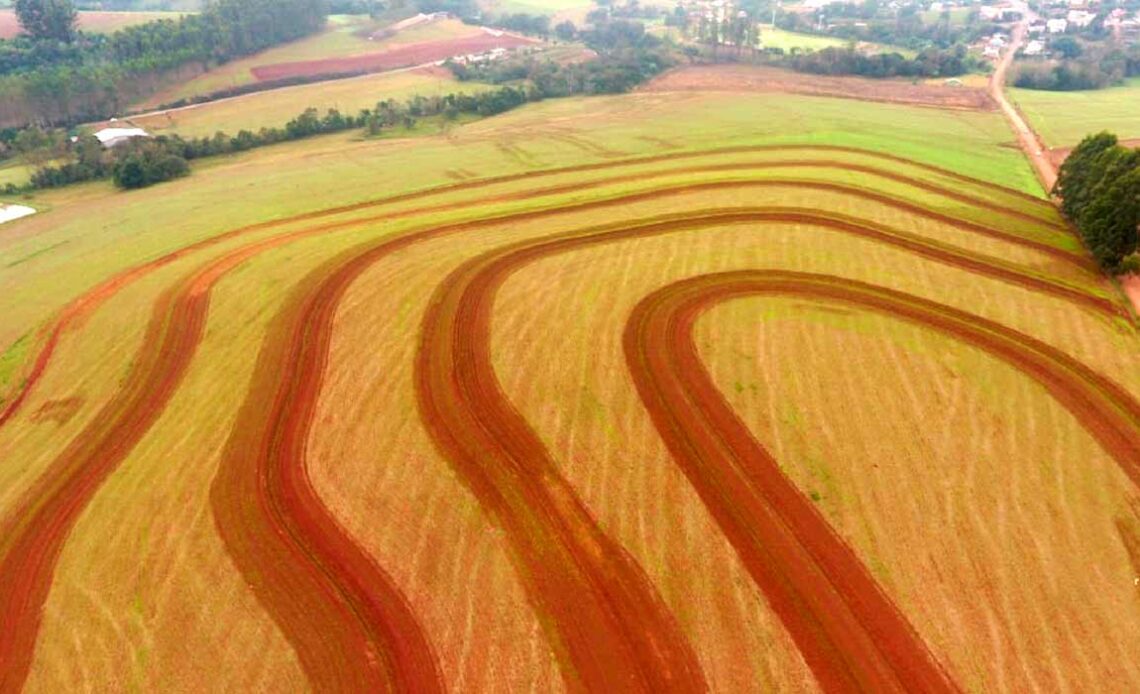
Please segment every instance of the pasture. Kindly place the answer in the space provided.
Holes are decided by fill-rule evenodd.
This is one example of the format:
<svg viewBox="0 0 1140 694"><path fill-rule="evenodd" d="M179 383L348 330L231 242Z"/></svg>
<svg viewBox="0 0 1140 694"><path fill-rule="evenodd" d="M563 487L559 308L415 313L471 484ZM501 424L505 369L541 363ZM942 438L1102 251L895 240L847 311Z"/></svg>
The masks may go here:
<svg viewBox="0 0 1140 694"><path fill-rule="evenodd" d="M220 131L232 134L244 129L255 132L263 127L279 127L308 107L315 107L323 113L332 107L353 116L362 109L375 107L376 102L386 99L405 100L413 96L439 96L451 93L471 93L487 89L487 84L456 81L449 71L439 68L424 68L405 72L381 73L346 79L276 89L133 118L131 122L153 133L175 133L185 136L208 136ZM0 169L0 183L4 170Z"/></svg>
<svg viewBox="0 0 1140 694"><path fill-rule="evenodd" d="M1074 146L1087 135L1106 130L1113 132L1123 139L1140 139L1140 110L1136 109L1140 101L1140 78L1131 78L1123 85L1099 90L1066 92L1019 89L1007 90L1010 97L1049 147L1067 148Z"/></svg>
<svg viewBox="0 0 1140 694"><path fill-rule="evenodd" d="M998 114L788 95L648 91L624 96L547 101L422 140L363 141L345 133L217 159L187 179L124 195L100 183L37 196L46 212L0 227L0 384L0 590L2 689L24 685L27 691L198 689L239 690L580 690L622 680L649 690L992 690L1140 688L1135 548L1140 540L1140 374L1134 369L1138 331L1120 296L1094 269L1039 187Z"/></svg>

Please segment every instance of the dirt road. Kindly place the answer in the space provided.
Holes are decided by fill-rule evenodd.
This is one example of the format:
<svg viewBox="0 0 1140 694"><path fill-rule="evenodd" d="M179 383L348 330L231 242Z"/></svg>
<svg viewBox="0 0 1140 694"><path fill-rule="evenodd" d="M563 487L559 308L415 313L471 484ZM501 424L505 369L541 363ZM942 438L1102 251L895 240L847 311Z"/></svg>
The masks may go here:
<svg viewBox="0 0 1140 694"><path fill-rule="evenodd" d="M1057 176L1055 167L1049 157L1048 150L1043 145L1037 135L1003 93L1007 73L1014 57L1024 43L1029 24L1036 17L1024 3L1015 3L1013 7L1022 13L1022 19L1014 30L1010 44L997 63L989 84L990 94L1012 125L1021 146L1047 192L1051 191Z"/></svg>

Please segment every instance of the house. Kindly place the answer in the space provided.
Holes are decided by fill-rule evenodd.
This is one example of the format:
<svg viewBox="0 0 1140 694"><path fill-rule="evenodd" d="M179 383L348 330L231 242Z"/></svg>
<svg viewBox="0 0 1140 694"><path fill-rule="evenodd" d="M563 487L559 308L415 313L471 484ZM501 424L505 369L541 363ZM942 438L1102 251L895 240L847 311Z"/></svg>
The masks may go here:
<svg viewBox="0 0 1140 694"><path fill-rule="evenodd" d="M141 128L133 127L108 127L95 132L94 135L104 147L111 148L135 138L144 137L150 137L150 134Z"/></svg>
<svg viewBox="0 0 1140 694"><path fill-rule="evenodd" d="M1046 21L1038 20L1031 23L1028 27L1028 34L1040 34L1046 32Z"/></svg>
<svg viewBox="0 0 1140 694"><path fill-rule="evenodd" d="M1024 50L1024 55L1029 56L1039 56L1043 54L1045 46L1043 42L1039 40L1030 40Z"/></svg>
<svg viewBox="0 0 1140 694"><path fill-rule="evenodd" d="M1004 9L993 6L984 5L979 10L980 17L984 20L993 21L1000 18Z"/></svg>
<svg viewBox="0 0 1140 694"><path fill-rule="evenodd" d="M1096 17L1095 13L1082 10L1070 10L1067 14L1066 18L1069 24L1074 25L1079 28L1084 28L1090 25Z"/></svg>
<svg viewBox="0 0 1140 694"><path fill-rule="evenodd" d="M992 45L987 45L983 51L983 56L987 58L999 58L1001 53L1001 47Z"/></svg>
<svg viewBox="0 0 1140 694"><path fill-rule="evenodd" d="M1066 32L1068 23L1066 19L1049 19L1046 24L1048 33L1053 34L1059 34Z"/></svg>

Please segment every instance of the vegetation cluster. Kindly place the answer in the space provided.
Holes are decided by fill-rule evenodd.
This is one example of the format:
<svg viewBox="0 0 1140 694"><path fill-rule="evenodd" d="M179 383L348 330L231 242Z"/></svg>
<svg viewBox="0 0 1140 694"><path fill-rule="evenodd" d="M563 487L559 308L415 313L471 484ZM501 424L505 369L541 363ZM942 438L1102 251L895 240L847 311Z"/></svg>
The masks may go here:
<svg viewBox="0 0 1140 694"><path fill-rule="evenodd" d="M1062 198L1062 212L1075 223L1086 245L1103 268L1121 273L1140 272L1140 259L1136 254L1140 224L1140 149L1130 149L1120 145L1115 135L1105 131L1087 137L1074 149L1062 166L1053 192Z"/></svg>
<svg viewBox="0 0 1140 694"><path fill-rule="evenodd" d="M326 15L323 0L215 0L202 13L186 15L176 20L160 20L120 30L109 36L90 35L75 31L75 13L69 0L21 0L20 15L26 35L0 43L0 121L13 125L34 122L45 125L67 124L103 118L120 111L133 98L153 87L170 71L198 66L202 69L316 32L324 26Z"/></svg>

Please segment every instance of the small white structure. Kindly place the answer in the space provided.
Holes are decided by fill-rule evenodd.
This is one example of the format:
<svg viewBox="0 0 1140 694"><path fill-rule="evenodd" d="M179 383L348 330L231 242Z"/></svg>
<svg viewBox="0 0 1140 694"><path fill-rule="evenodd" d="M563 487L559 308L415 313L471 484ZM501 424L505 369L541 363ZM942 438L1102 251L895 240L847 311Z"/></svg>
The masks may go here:
<svg viewBox="0 0 1140 694"><path fill-rule="evenodd" d="M1038 56L1043 54L1045 46L1043 42L1039 40L1033 40L1028 42L1024 50L1024 54L1027 56Z"/></svg>
<svg viewBox="0 0 1140 694"><path fill-rule="evenodd" d="M1082 10L1070 10L1067 14L1067 21L1079 28L1083 28L1089 26L1095 19L1097 15L1094 13Z"/></svg>
<svg viewBox="0 0 1140 694"><path fill-rule="evenodd" d="M144 137L150 137L149 133L140 128L134 127L108 127L95 132L94 135L104 147L109 148L114 147L133 138Z"/></svg>
<svg viewBox="0 0 1140 694"><path fill-rule="evenodd" d="M20 205L6 205L0 202L0 224L35 214L37 210L31 207Z"/></svg>
<svg viewBox="0 0 1140 694"><path fill-rule="evenodd" d="M1068 23L1066 19L1049 19L1047 22L1047 31L1051 34L1057 34L1064 33L1067 29Z"/></svg>

